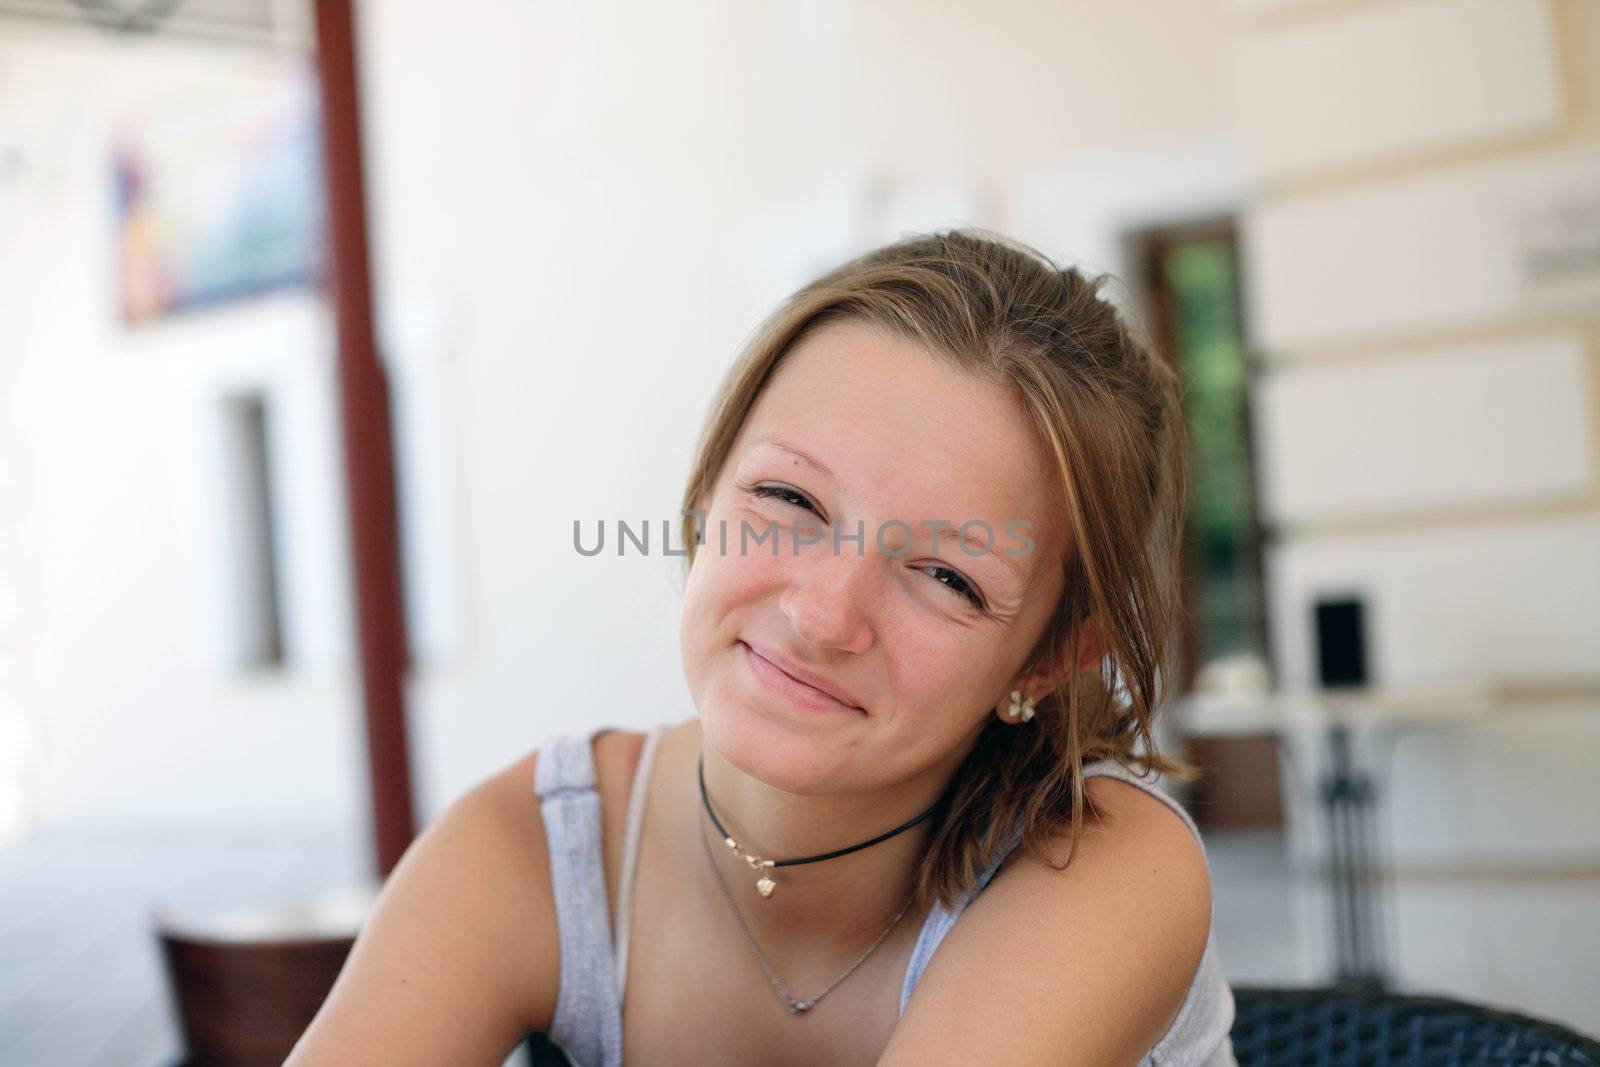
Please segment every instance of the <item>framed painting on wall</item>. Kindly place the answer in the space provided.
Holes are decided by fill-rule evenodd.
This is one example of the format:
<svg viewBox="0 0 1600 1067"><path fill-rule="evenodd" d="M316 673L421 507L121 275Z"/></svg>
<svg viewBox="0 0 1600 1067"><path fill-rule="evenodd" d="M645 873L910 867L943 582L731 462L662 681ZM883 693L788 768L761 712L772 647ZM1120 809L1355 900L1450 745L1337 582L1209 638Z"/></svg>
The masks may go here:
<svg viewBox="0 0 1600 1067"><path fill-rule="evenodd" d="M297 64L265 78L253 74L170 99L159 109L123 123L114 138L113 159L121 312L125 322L133 324L274 289L319 285L324 271L323 199L315 72L309 65Z"/></svg>

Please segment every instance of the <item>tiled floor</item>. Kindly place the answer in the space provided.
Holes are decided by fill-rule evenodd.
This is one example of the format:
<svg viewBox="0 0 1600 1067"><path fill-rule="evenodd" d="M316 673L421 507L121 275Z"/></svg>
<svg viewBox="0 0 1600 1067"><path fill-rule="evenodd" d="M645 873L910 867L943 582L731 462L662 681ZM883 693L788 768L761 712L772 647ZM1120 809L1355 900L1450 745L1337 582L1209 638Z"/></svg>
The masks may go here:
<svg viewBox="0 0 1600 1067"><path fill-rule="evenodd" d="M209 915L248 904L295 898L353 880L360 867L360 854L329 835L284 833L271 835L165 835L37 836L20 844L0 847L0 1064L13 1067L170 1067L178 1061L180 1049L149 916L149 906L158 900L181 914Z"/></svg>
<svg viewBox="0 0 1600 1067"><path fill-rule="evenodd" d="M274 835L53 836L0 847L0 1065L7 1067L172 1067L179 1059L179 1045L148 916L149 905L158 899L183 914L209 914L250 904L300 898L360 881L365 855L351 842L326 835L287 832ZM1600 882L1579 880L1466 888L1439 883L1399 888L1396 898L1397 970L1406 986L1470 997L1554 1018L1595 1032L1600 1001ZM1214 880L1214 912L1221 963L1235 984L1301 984L1317 980L1316 898L1291 871L1278 833L1206 833Z"/></svg>

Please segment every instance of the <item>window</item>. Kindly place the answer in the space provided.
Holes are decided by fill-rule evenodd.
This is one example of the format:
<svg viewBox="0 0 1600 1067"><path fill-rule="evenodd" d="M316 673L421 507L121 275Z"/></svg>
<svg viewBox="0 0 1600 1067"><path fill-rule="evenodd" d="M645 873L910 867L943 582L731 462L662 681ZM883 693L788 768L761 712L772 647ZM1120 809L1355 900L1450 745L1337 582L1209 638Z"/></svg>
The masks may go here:
<svg viewBox="0 0 1600 1067"><path fill-rule="evenodd" d="M245 669L279 668L285 664L278 545L276 540L270 408L264 393L253 392L230 397L224 401L224 468L226 475L225 498L229 512L230 556L232 562L236 623L236 660Z"/></svg>

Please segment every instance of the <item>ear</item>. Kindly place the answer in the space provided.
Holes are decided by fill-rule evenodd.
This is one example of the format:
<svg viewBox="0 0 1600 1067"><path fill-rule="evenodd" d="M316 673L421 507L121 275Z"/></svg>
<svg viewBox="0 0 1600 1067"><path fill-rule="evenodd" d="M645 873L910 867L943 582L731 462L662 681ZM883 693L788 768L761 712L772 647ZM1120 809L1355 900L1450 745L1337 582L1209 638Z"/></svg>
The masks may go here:
<svg viewBox="0 0 1600 1067"><path fill-rule="evenodd" d="M1081 673L1095 668L1109 651L1109 641L1102 614L1096 613L1085 619L1067 639L1067 646L1063 653L1063 661L1071 662L1075 641L1079 642L1076 672Z"/></svg>
<svg viewBox="0 0 1600 1067"><path fill-rule="evenodd" d="M1109 642L1101 615L1097 614L1088 617L1067 636L1061 649L1060 662L1073 663L1075 649L1077 654L1076 665L1062 674L1050 677L1041 672L1031 672L1023 678L1021 688L1030 693L1052 692L1063 687L1076 675L1096 668L1109 650Z"/></svg>

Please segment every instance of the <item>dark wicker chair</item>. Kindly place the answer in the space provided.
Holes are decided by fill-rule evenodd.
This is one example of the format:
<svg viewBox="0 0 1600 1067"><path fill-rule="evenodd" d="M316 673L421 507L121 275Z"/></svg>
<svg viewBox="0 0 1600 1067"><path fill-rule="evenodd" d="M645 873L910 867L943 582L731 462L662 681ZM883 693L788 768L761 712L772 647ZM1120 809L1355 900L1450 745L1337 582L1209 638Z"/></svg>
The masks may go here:
<svg viewBox="0 0 1600 1067"><path fill-rule="evenodd" d="M1231 1036L1239 1067L1600 1067L1600 1043L1554 1023L1445 998L1404 995L1330 987L1286 988L1238 986L1234 990L1237 1013ZM527 1043L533 1067L570 1067L568 1059L540 1034L532 1034Z"/></svg>
<svg viewBox="0 0 1600 1067"><path fill-rule="evenodd" d="M571 1067L571 1062L561 1050L547 1039L544 1034L535 1032L529 1034L525 1042L525 1047L528 1054L528 1060L532 1067Z"/></svg>
<svg viewBox="0 0 1600 1067"><path fill-rule="evenodd" d="M1338 988L1283 988L1235 986L1236 1017L1231 1035L1239 1067L1600 1067L1600 1042L1546 1021L1445 998Z"/></svg>

